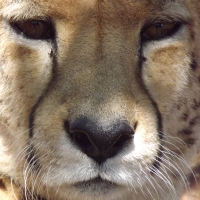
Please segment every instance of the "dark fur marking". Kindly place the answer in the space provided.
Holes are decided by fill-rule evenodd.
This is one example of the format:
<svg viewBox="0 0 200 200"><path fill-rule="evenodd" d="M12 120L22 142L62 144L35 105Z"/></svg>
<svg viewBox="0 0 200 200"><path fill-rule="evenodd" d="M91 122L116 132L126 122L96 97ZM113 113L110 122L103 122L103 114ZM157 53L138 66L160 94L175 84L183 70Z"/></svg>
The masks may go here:
<svg viewBox="0 0 200 200"><path fill-rule="evenodd" d="M194 42L196 38L195 39L195 35L194 31L191 31L191 38Z"/></svg>
<svg viewBox="0 0 200 200"><path fill-rule="evenodd" d="M26 196L24 191L23 199L21 200L27 200L25 199L32 200L48 200L46 199L34 194L26 194ZM27 195L28 195L28 196L27 197Z"/></svg>
<svg viewBox="0 0 200 200"><path fill-rule="evenodd" d="M181 118L181 120L186 121L188 120L189 116L189 114L188 113L184 113Z"/></svg>
<svg viewBox="0 0 200 200"><path fill-rule="evenodd" d="M190 65L191 69L196 70L198 66L196 61L194 59Z"/></svg>
<svg viewBox="0 0 200 200"><path fill-rule="evenodd" d="M160 150L157 156L156 157L154 164L150 167L150 171L151 175L153 175L157 174L157 170L159 170L162 160L161 158L163 154L162 151L163 153L163 149L160 145Z"/></svg>
<svg viewBox="0 0 200 200"><path fill-rule="evenodd" d="M0 189L5 191L7 189L3 181L4 180L0 180Z"/></svg>
<svg viewBox="0 0 200 200"><path fill-rule="evenodd" d="M178 103L180 104L177 104L176 108L179 110L181 110L182 106L182 104Z"/></svg>
<svg viewBox="0 0 200 200"><path fill-rule="evenodd" d="M52 59L54 56L54 52L52 48L51 51L49 55Z"/></svg>
<svg viewBox="0 0 200 200"><path fill-rule="evenodd" d="M198 78L198 82L200 83L200 75Z"/></svg>
<svg viewBox="0 0 200 200"><path fill-rule="evenodd" d="M195 99L193 99L194 104L193 102L192 107L194 110L198 110L196 109L200 108L200 101L198 101Z"/></svg>
<svg viewBox="0 0 200 200"><path fill-rule="evenodd" d="M189 123L190 126L195 126L196 122L195 118L194 120L193 118Z"/></svg>
<svg viewBox="0 0 200 200"><path fill-rule="evenodd" d="M195 187L196 185L196 184L200 183L200 165L198 165L194 167L193 170L194 175L192 174L189 175L189 179L190 185L191 187ZM194 176L195 174L195 178Z"/></svg>
<svg viewBox="0 0 200 200"><path fill-rule="evenodd" d="M196 125L199 121L200 123L200 116L198 116L196 117L191 120L190 119L189 125L192 126Z"/></svg>
<svg viewBox="0 0 200 200"><path fill-rule="evenodd" d="M191 135L195 133L191 130L189 129L184 129L180 131L179 130L178 134L185 135Z"/></svg>
<svg viewBox="0 0 200 200"><path fill-rule="evenodd" d="M34 172L38 173L40 170L40 166L38 162L38 160L35 155L36 155L35 152L34 148L32 148L34 147L29 145L30 147L28 149L27 158L28 164L29 162L29 166Z"/></svg>
<svg viewBox="0 0 200 200"><path fill-rule="evenodd" d="M183 141L189 146L189 147L194 145L196 143L196 139L192 138L188 138Z"/></svg>

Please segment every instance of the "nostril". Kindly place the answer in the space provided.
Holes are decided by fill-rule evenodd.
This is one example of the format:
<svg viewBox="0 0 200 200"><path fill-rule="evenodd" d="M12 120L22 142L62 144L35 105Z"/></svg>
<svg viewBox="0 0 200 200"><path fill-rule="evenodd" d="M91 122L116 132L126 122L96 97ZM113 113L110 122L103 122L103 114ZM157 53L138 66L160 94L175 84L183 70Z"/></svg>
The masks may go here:
<svg viewBox="0 0 200 200"><path fill-rule="evenodd" d="M117 141L115 142L113 146L117 148L121 146L122 146L134 136L131 135L121 135Z"/></svg>
<svg viewBox="0 0 200 200"><path fill-rule="evenodd" d="M71 133L71 138L73 138L73 141L79 145L80 146L89 146L91 143L89 139L85 133L79 132L75 132Z"/></svg>
<svg viewBox="0 0 200 200"><path fill-rule="evenodd" d="M70 130L69 126L69 122L67 122L69 121L65 122L65 129L69 135L72 141L80 147L81 147L81 148L84 152L86 150L82 147L88 147L91 145L91 142L88 137L87 134L86 134L83 132L74 130Z"/></svg>

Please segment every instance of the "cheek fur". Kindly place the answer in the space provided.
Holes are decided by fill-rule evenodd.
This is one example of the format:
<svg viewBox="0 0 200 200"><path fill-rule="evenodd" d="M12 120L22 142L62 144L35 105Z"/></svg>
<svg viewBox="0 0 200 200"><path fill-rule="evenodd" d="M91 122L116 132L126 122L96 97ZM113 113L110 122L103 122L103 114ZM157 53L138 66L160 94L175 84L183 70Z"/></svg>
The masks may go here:
<svg viewBox="0 0 200 200"><path fill-rule="evenodd" d="M184 45L180 43L168 46L167 47L151 49L152 48L147 48L145 54L146 58L146 62L144 64L142 74L145 85L153 97L160 107L167 107L172 101L176 102L184 89L188 84L189 80L190 66L191 60L191 56Z"/></svg>

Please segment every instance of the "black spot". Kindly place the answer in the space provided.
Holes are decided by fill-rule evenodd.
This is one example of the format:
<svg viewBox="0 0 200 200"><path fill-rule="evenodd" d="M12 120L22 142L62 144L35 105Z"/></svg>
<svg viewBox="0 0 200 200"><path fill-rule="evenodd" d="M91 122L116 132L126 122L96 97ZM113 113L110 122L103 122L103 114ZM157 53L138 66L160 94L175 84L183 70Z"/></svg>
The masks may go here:
<svg viewBox="0 0 200 200"><path fill-rule="evenodd" d="M189 116L189 114L188 113L184 113L181 118L181 120L186 121L188 120Z"/></svg>
<svg viewBox="0 0 200 200"><path fill-rule="evenodd" d="M51 49L51 52L49 54L50 58L54 58L55 54L55 53L54 49Z"/></svg>
<svg viewBox="0 0 200 200"><path fill-rule="evenodd" d="M192 138L188 138L183 141L189 146L193 146L196 142L196 139Z"/></svg>
<svg viewBox="0 0 200 200"><path fill-rule="evenodd" d="M191 120L190 119L189 125L192 126L196 125L199 121L200 123L200 116L198 116L196 117Z"/></svg>
<svg viewBox="0 0 200 200"><path fill-rule="evenodd" d="M192 119L189 123L190 126L194 126L196 124L196 120L194 119Z"/></svg>
<svg viewBox="0 0 200 200"><path fill-rule="evenodd" d="M182 135L192 135L194 132L192 130L188 129L184 129L178 132L178 133Z"/></svg>
<svg viewBox="0 0 200 200"><path fill-rule="evenodd" d="M198 82L200 83L200 75L198 78Z"/></svg>
<svg viewBox="0 0 200 200"><path fill-rule="evenodd" d="M198 101L195 99L193 99L194 104L193 102L192 107L194 110L195 110L199 108L200 106L200 101Z"/></svg>
<svg viewBox="0 0 200 200"><path fill-rule="evenodd" d="M194 167L193 172L196 174L198 174L196 175L200 177L200 165L198 165Z"/></svg>

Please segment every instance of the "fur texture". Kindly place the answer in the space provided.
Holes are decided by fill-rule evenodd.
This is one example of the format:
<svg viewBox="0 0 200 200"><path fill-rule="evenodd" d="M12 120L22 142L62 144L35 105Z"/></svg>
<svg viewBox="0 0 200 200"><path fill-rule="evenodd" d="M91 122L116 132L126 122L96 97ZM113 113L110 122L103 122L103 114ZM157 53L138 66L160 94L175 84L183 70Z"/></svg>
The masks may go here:
<svg viewBox="0 0 200 200"><path fill-rule="evenodd" d="M190 164L199 147L200 125L200 6L199 0L57 0L0 0L0 157L0 194L1 200L25 199L30 200L42 199L51 200L147 200L178 200L183 190L189 190L189 177L193 174ZM134 130L134 138L115 155L98 164L95 160L82 151L70 135L70 127L76 120L86 116L98 127L107 139L112 132L108 127L120 120L129 124ZM15 26L16 23L31 20L46 22L51 25L51 37L47 39L34 39ZM180 25L177 30L158 39L150 40L145 40L142 36L150 25L161 25L174 22ZM104 140L101 135L102 145Z"/></svg>

